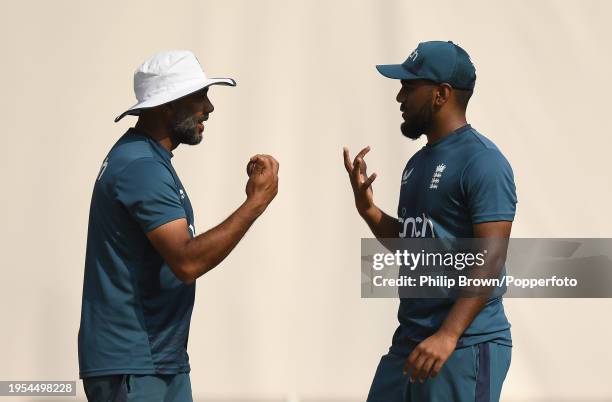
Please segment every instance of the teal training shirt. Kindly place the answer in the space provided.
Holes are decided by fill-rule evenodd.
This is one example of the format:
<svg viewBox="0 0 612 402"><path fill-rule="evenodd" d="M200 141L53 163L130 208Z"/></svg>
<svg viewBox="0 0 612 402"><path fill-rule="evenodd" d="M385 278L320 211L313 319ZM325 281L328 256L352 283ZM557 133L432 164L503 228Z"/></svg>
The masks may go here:
<svg viewBox="0 0 612 402"><path fill-rule="evenodd" d="M145 234L159 226L182 217L187 220L190 236L195 237L193 212L189 199L171 163L172 153L146 134L131 127L115 144L105 159L95 182L90 208L80 326L78 340L80 378L113 374L172 374L190 371L187 350L188 335L195 294L195 282L188 285L178 279L151 244Z"/></svg>
<svg viewBox="0 0 612 402"><path fill-rule="evenodd" d="M408 161L402 176L398 215L401 226L399 237L473 238L473 224L495 221L513 221L517 202L513 173L509 163L496 146L492 142L469 125L465 125L436 142L424 146ZM452 299L409 299L401 298L397 317L400 324L393 337L391 351L403 354L408 353L412 347L437 331L448 314L453 303ZM482 342L493 341L511 346L510 325L506 317L501 298L492 298L475 318L458 342L458 347L473 345Z"/></svg>

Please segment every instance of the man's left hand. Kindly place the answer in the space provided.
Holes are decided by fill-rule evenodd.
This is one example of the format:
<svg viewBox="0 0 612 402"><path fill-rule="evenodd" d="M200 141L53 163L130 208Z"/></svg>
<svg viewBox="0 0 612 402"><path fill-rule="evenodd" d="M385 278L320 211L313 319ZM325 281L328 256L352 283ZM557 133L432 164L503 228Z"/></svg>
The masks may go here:
<svg viewBox="0 0 612 402"><path fill-rule="evenodd" d="M410 381L413 382L417 379L422 383L429 377L433 378L439 373L443 365L455 349L458 339L458 337L439 331L418 344L406 360L403 371L405 375L410 373Z"/></svg>

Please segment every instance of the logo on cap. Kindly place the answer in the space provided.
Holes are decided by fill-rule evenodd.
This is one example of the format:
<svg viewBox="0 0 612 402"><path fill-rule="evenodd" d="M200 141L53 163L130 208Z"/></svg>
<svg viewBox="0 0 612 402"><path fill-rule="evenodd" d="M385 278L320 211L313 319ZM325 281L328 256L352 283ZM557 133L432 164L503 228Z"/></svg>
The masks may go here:
<svg viewBox="0 0 612 402"><path fill-rule="evenodd" d="M408 60L409 59L414 62L417 59L418 55L418 49L416 49L408 56Z"/></svg>

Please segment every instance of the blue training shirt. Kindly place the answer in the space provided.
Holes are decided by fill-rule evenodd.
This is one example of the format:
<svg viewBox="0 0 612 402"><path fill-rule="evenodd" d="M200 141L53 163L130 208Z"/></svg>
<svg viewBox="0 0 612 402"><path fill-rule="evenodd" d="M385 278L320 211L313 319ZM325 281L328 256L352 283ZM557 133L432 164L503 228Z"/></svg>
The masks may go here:
<svg viewBox="0 0 612 402"><path fill-rule="evenodd" d="M188 197L171 163L172 153L143 132L130 128L115 144L105 159L94 186L90 209L81 314L78 342L80 378L114 374L172 374L190 371L187 350L188 335L195 294L195 282L188 285L178 279L151 244L145 234L159 226L176 219L186 218L191 238L195 236L193 211Z"/></svg>
<svg viewBox="0 0 612 402"><path fill-rule="evenodd" d="M398 215L401 224L400 237L473 238L473 224L494 221L510 221L514 219L517 200L513 174L510 164L494 144L468 124L456 130L445 137L420 149L408 162L402 176ZM434 333L439 329L454 303L452 299L400 299L398 318L400 324L393 337L391 351L406 355L415 345ZM511 346L510 325L506 317L501 298L493 298L487 303L461 337L457 346L462 347L488 341L492 341Z"/></svg>

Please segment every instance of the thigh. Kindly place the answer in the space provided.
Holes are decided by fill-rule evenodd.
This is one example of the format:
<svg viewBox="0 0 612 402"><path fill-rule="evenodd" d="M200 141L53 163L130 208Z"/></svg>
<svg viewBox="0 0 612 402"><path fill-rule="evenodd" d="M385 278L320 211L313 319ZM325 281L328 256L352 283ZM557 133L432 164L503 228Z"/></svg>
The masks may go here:
<svg viewBox="0 0 612 402"><path fill-rule="evenodd" d="M126 382L127 402L193 402L192 396L190 380L188 373L181 373L174 375L127 375Z"/></svg>
<svg viewBox="0 0 612 402"><path fill-rule="evenodd" d="M511 347L487 342L455 350L436 378L429 378L422 384L418 382L411 383L408 391L413 401L424 402L499 402L502 386L509 367Z"/></svg>
<svg viewBox="0 0 612 402"><path fill-rule="evenodd" d="M475 345L478 349L476 392L475 398L476 402L499 402L503 384L510 366L511 354L512 347L492 342Z"/></svg>
<svg viewBox="0 0 612 402"><path fill-rule="evenodd" d="M511 360L512 347L494 343L489 343L489 347L490 377L490 388L489 393L491 402L496 402L500 400L502 388L510 366Z"/></svg>
<svg viewBox="0 0 612 402"><path fill-rule="evenodd" d="M367 402L409 402L406 391L409 377L403 374L403 368L406 357L396 354L390 353L382 357L375 373L368 396Z"/></svg>
<svg viewBox="0 0 612 402"><path fill-rule="evenodd" d="M193 402L192 395L191 385L190 381L190 377L188 373L181 373L173 376L172 377L169 383L164 400L164 402Z"/></svg>
<svg viewBox="0 0 612 402"><path fill-rule="evenodd" d="M120 375L112 375L83 378L83 385L87 400L90 402L112 402L125 401L123 389L125 377L125 375L118 374Z"/></svg>
<svg viewBox="0 0 612 402"><path fill-rule="evenodd" d="M413 401L424 402L481 402L476 400L476 385L478 370L478 347L467 347L455 350L447 360L438 375L434 378L427 378L422 384L418 381L410 384L408 393L409 393Z"/></svg>
<svg viewBox="0 0 612 402"><path fill-rule="evenodd" d="M164 402L165 395L167 390L167 376L151 375L137 375L131 374L126 376L125 388L126 392L127 402Z"/></svg>

